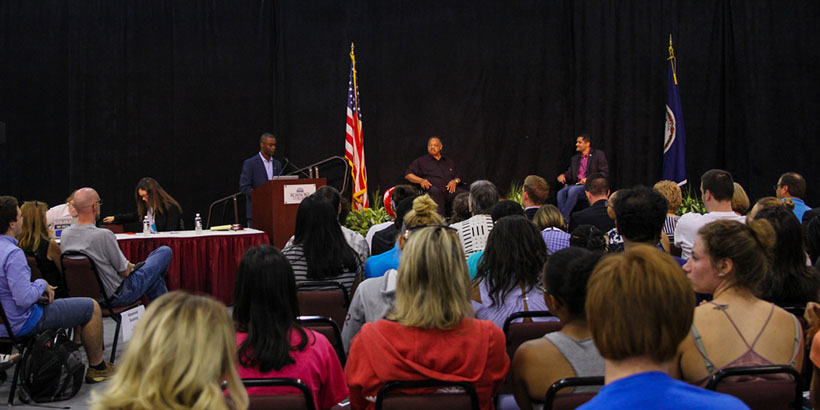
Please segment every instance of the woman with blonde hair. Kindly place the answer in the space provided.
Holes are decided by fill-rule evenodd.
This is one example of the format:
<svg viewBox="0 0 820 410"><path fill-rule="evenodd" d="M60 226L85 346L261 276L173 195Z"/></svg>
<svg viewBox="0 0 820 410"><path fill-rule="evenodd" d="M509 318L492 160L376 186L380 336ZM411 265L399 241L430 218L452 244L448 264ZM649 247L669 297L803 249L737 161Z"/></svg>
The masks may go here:
<svg viewBox="0 0 820 410"><path fill-rule="evenodd" d="M663 180L656 183L653 187L653 189L661 194L667 201L667 207L668 205L666 220L664 224L663 231L671 242L674 238L674 234L677 222L680 217L677 213L682 203L682 192L679 185L673 181Z"/></svg>
<svg viewBox="0 0 820 410"><path fill-rule="evenodd" d="M352 343L345 373L350 391L350 402L354 409L373 409L375 403L367 398L376 397L379 390L387 381L433 379L472 383L477 391L481 409L493 409L492 398L499 389L506 375L509 365L503 332L491 322L472 318L473 310L469 301L470 283L463 250L457 231L445 226L417 227L406 242L397 276L395 309L384 319L365 324Z"/></svg>
<svg viewBox="0 0 820 410"><path fill-rule="evenodd" d="M745 215L748 210L750 206L750 201L747 194L742 186L738 183L734 181L734 192L732 198L732 208L735 213L740 216Z"/></svg>
<svg viewBox="0 0 820 410"><path fill-rule="evenodd" d="M173 231L183 229L181 221L182 215L182 209L178 202L169 194L163 188L154 178L144 177L138 183L134 192L137 210L134 212L104 217L103 222L108 224L141 223L147 215L155 232Z"/></svg>
<svg viewBox="0 0 820 410"><path fill-rule="evenodd" d="M695 292L713 294L713 300L696 308L690 334L680 346L679 372L682 379L696 385L705 386L712 375L723 368L740 366L789 365L800 370L803 358L802 330L798 319L778 306L755 297L755 292L770 266L770 253L775 241L775 232L768 220L756 219L745 224L735 221L721 220L710 223L700 229L694 244L692 256L683 267L691 282Z"/></svg>
<svg viewBox="0 0 820 410"><path fill-rule="evenodd" d="M102 393L92 392L92 409L98 410L201 409L217 409L245 410L248 405L247 393L238 375L236 367L236 346L232 321L225 306L210 297L193 295L176 290L154 300L138 323L116 374Z"/></svg>
<svg viewBox="0 0 820 410"><path fill-rule="evenodd" d="M534 216L533 221L541 232L541 236L545 242L547 249L547 254L550 255L562 249L569 247L569 239L571 235L566 231L567 227L563 217L559 209L555 205L547 204L540 207Z"/></svg>
<svg viewBox="0 0 820 410"><path fill-rule="evenodd" d="M754 205L747 215L747 221L753 220L760 211L767 208L774 207L782 206L789 211L793 211L795 205L791 198L786 198L782 201L775 197L763 197L758 200Z"/></svg>
<svg viewBox="0 0 820 410"><path fill-rule="evenodd" d="M351 302L342 332L342 338L345 351L349 351L351 341L365 323L373 322L383 318L393 307L395 303L396 281L398 270L389 268L382 276L367 279L358 286ZM437 212L438 205L427 194L415 198L412 202L412 209L404 215L401 234L398 238L398 247L396 251L400 260L402 251L407 240L416 227L420 227L432 225L441 225L445 222Z"/></svg>
<svg viewBox="0 0 820 410"><path fill-rule="evenodd" d="M18 238L18 246L25 252L26 256L32 256L36 259L38 268L42 276L50 285L55 286L55 298L64 298L69 296L63 275L60 262L61 252L60 245L52 238L46 222L47 204L37 201L27 201L20 207L23 220L22 231Z"/></svg>

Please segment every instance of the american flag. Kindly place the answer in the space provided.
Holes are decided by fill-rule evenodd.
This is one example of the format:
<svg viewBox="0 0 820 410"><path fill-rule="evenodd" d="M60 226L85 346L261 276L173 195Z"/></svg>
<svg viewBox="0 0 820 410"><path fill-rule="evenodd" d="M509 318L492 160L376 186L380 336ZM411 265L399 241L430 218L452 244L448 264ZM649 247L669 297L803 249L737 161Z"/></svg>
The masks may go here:
<svg viewBox="0 0 820 410"><path fill-rule="evenodd" d="M345 151L345 157L350 165L353 178L353 198L352 205L353 209L361 209L369 207L367 191L367 176L366 172L362 130L362 126L356 75L354 49L353 44L351 44L351 64L347 105L347 117Z"/></svg>

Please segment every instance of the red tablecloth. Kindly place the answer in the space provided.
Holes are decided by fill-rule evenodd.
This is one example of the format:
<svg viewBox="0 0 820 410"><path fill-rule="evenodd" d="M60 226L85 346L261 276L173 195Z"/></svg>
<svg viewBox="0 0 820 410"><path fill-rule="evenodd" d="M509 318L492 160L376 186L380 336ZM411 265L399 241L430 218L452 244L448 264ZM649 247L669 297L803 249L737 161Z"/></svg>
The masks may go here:
<svg viewBox="0 0 820 410"><path fill-rule="evenodd" d="M270 242L265 232L249 229L237 232L211 232L207 231L200 235L195 235L193 231L183 231L175 233L161 233L146 237L141 234L132 235L124 234L117 234L118 244L126 258L133 263L144 260L155 248L164 245L169 246L173 252L166 278L166 283L169 290L182 289L197 291L209 294L229 305L233 303L233 293L236 271L242 256L247 249Z"/></svg>

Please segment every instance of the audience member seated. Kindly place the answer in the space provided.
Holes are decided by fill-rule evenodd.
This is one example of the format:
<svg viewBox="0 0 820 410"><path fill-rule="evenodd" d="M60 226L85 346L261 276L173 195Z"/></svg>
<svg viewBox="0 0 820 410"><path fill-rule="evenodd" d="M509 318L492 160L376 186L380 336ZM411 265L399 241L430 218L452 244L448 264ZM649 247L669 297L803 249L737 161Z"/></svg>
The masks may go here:
<svg viewBox="0 0 820 410"><path fill-rule="evenodd" d="M774 188L777 198L784 201L788 199L794 204L793 211L798 220L802 223L804 214L812 208L805 204L804 200L806 192L806 181L801 175L793 172L788 172L781 175L777 183Z"/></svg>
<svg viewBox="0 0 820 410"><path fill-rule="evenodd" d="M556 252L569 246L570 234L566 232L566 225L559 209L555 205L548 204L540 207L534 219L534 221L541 232L541 235L546 245L548 256Z"/></svg>
<svg viewBox="0 0 820 410"><path fill-rule="evenodd" d="M47 210L46 215L47 224L49 229L55 231L56 236L60 235L61 231L77 221L77 212L73 205L74 191L63 203L55 206Z"/></svg>
<svg viewBox="0 0 820 410"><path fill-rule="evenodd" d="M623 239L625 250L637 244L646 244L661 248L661 241L665 236L663 232L663 227L666 220L667 202L663 196L655 190L641 186L619 191L620 194L615 202L616 228ZM681 266L686 262L678 257L672 256Z"/></svg>
<svg viewBox="0 0 820 410"><path fill-rule="evenodd" d="M378 390L388 381L405 380L437 379L472 383L477 391L481 409L488 410L493 409L492 396L500 389L509 367L503 332L491 322L472 318L473 312L469 300L470 284L462 248L456 232L451 228L441 226L422 228L413 233L406 243L397 279L395 309L385 319L366 324L353 340L345 370L352 408L373 410Z"/></svg>
<svg viewBox="0 0 820 410"><path fill-rule="evenodd" d="M502 218L509 216L523 216L523 210L521 205L514 201L510 200L501 200L494 205L491 211L491 216L494 226ZM481 260L485 250L481 250L470 255L467 259L468 268L471 280L475 279L478 269L478 265Z"/></svg>
<svg viewBox="0 0 820 410"><path fill-rule="evenodd" d="M681 257L688 260L691 256L692 248L700 228L713 221L725 219L734 221L745 222L745 217L736 215L732 209L732 199L734 191L734 183L729 172L717 169L713 169L704 173L701 178L700 189L703 203L708 213L702 215L694 212L682 215L677 224L675 232L674 242L675 246L681 249Z"/></svg>
<svg viewBox="0 0 820 410"><path fill-rule="evenodd" d="M750 206L750 201L743 187L738 183L734 181L734 191L732 199L732 208L735 213L740 216L745 215L748 210Z"/></svg>
<svg viewBox="0 0 820 410"><path fill-rule="evenodd" d="M350 212L350 206L349 202L344 201L337 189L330 185L326 185L317 189L315 195L329 201L335 211L337 217L337 221L340 226L345 239L349 245L358 255L362 265L364 264L370 255L370 249L364 237L357 232L344 226L344 222L348 213ZM289 241L288 245L292 244Z"/></svg>
<svg viewBox="0 0 820 410"><path fill-rule="evenodd" d="M587 224L593 225L603 232L607 232L614 227L614 222L608 215L606 211L607 205L607 201L610 191L605 177L601 174L593 174L588 177L584 186L585 194L590 204L588 208L573 213L570 218L569 229L571 233L576 227Z"/></svg>
<svg viewBox="0 0 820 410"><path fill-rule="evenodd" d="M774 197L763 197L758 200L747 215L747 221L753 220L756 215L762 210L771 207L776 207L780 206L784 207L791 212L794 208L794 204L790 198L786 198L782 201Z"/></svg>
<svg viewBox="0 0 820 410"><path fill-rule="evenodd" d="M624 252L605 258L598 263L587 285L586 316L595 345L605 361L605 385L597 395L578 409L661 409L678 410L727 409L749 409L739 399L696 387L670 377L667 373L669 368L674 366L678 347L687 335L692 324L694 299L692 287L672 258L652 246L638 245Z"/></svg>
<svg viewBox="0 0 820 410"><path fill-rule="evenodd" d="M769 269L757 289L757 297L782 307L795 307L804 308L807 302L817 302L820 290L820 278L817 270L808 264L801 226L794 214L782 206L762 209L756 216L756 220L767 220L772 226L776 234L776 239L773 250L773 256Z"/></svg>
<svg viewBox="0 0 820 410"><path fill-rule="evenodd" d="M404 216L403 233L398 239L395 253L386 257L395 262L395 266L388 269L379 276L363 281L358 287L352 298L342 333L342 337L345 351L349 351L351 341L365 323L374 322L385 317L386 313L393 308L395 301L395 295L399 263L402 251L407 240L418 228L429 226L438 226L443 224L443 220L437 212L437 204L426 194L413 200L413 208ZM368 264L373 261L383 255L369 258Z"/></svg>
<svg viewBox="0 0 820 410"><path fill-rule="evenodd" d="M384 204L385 209L390 217L389 221L374 225L370 227L365 238L371 252L371 255L376 255L383 252L375 252L372 241L374 236L377 232L381 231L395 225L395 221L397 217L396 210L399 203L406 198L417 196L417 189L410 185L398 185L392 188L392 192L388 192L389 196L387 200ZM393 239L396 236L394 231Z"/></svg>
<svg viewBox="0 0 820 410"><path fill-rule="evenodd" d="M544 178L536 175L528 175L525 179L522 188L522 204L524 208L524 215L531 221L532 221L539 208L546 202L549 196L549 192L550 186Z"/></svg>
<svg viewBox="0 0 820 410"><path fill-rule="evenodd" d="M349 292L358 275L363 273L363 264L358 255L346 240L341 228L336 218L338 208L334 209L329 200L315 194L304 199L300 204L297 211L293 244L286 246L282 251L289 261L293 268L297 283L309 281L333 281L341 283Z"/></svg>
<svg viewBox="0 0 820 410"><path fill-rule="evenodd" d="M544 311L548 310L543 297L544 293L540 286L540 272L546 259L546 247L535 225L522 215L504 217L498 220L488 239L487 246L478 264L477 273L472 286L472 303L476 318L490 320L502 329L506 318L517 311Z"/></svg>
<svg viewBox="0 0 820 410"><path fill-rule="evenodd" d="M714 409L749 409L739 399L697 387L672 378L667 373L676 363L678 345L685 339L691 325L695 300L690 283L681 273L677 263L665 253L650 245L637 245L624 252L605 258L596 266L587 286L586 314L593 340L605 362L604 386L593 399L581 406L578 410L601 409L660 409L679 410Z"/></svg>
<svg viewBox="0 0 820 410"><path fill-rule="evenodd" d="M495 186L492 182L485 180L479 180L474 182L470 185L469 202L472 217L464 221L453 224L450 226L457 230L466 257L485 248L488 236L493 227L492 218L490 214L493 207L499 200L498 192Z"/></svg>
<svg viewBox="0 0 820 410"><path fill-rule="evenodd" d="M555 253L549 258L544 270L543 283L545 290L544 298L550 311L560 319L563 326L561 331L548 333L542 338L525 342L516 351L512 364L512 376L515 399L521 410L540 409L548 388L554 383L564 378L573 377L604 376L604 362L592 340L584 309L587 282L600 256L581 248L568 248ZM598 387L579 387L566 392L585 392L596 391Z"/></svg>
<svg viewBox="0 0 820 410"><path fill-rule="evenodd" d="M700 229L694 245L693 253L684 268L696 292L713 294L713 300L696 307L690 334L680 347L679 371L682 380L704 387L711 376L721 369L740 366L789 365L800 370L803 357L802 330L797 318L771 303L758 299L754 293L770 266L768 255L775 241L775 233L768 221L755 219L747 224L728 220L715 221Z"/></svg>
<svg viewBox="0 0 820 410"><path fill-rule="evenodd" d="M333 347L324 335L302 327L297 323L298 305L295 280L292 268L280 251L268 244L247 250L238 267L234 295L233 319L237 329L236 342L238 349L238 372L241 379L288 377L302 380L311 390L318 409L328 409L347 398L348 392L341 365ZM248 394L276 394L281 388L257 388L248 388Z"/></svg>
<svg viewBox="0 0 820 410"><path fill-rule="evenodd" d="M603 253L607 252L608 247L606 235L593 225L581 225L572 232L569 241L570 247L579 247L587 249L594 252Z"/></svg>
<svg viewBox="0 0 820 410"><path fill-rule="evenodd" d="M164 295L151 304L137 324L120 365L120 369L103 392L92 391L92 410L205 409L226 410L247 409L248 397L236 369L236 349L234 332L230 317L225 306L210 297L193 295L178 290Z"/></svg>
<svg viewBox="0 0 820 410"><path fill-rule="evenodd" d="M375 234L373 240L372 255L379 255L397 247L397 238L401 231L404 216L412 209L414 200L417 196L413 195L403 199L401 202L397 203L396 212L396 218L393 222L393 225Z"/></svg>
<svg viewBox="0 0 820 410"><path fill-rule="evenodd" d="M620 252L624 250L624 241L622 236L618 233L617 225L607 232L608 252ZM621 191L621 190L612 193L608 199L606 211L609 218L615 221L616 219L615 204Z"/></svg>
<svg viewBox="0 0 820 410"><path fill-rule="evenodd" d="M74 203L79 215L78 223L64 230L61 239L61 248L64 253L70 251L79 251L84 253L94 261L106 293L111 299L111 303L114 307L127 306L144 297L150 302L169 291L164 280L173 251L167 246L161 246L152 251L141 266L136 266L127 260L117 244L116 236L108 229L96 228L95 223L99 217L102 200L93 188L81 188L76 192Z"/></svg>
<svg viewBox="0 0 820 410"><path fill-rule="evenodd" d="M50 284L56 287L55 292L55 298L64 298L69 296L65 281L62 272L60 259L61 255L60 245L50 235L46 222L47 204L37 201L26 201L21 208L23 221L22 230L18 238L18 246L24 250L26 255L36 258L37 266L43 278Z"/></svg>
<svg viewBox="0 0 820 410"><path fill-rule="evenodd" d="M0 301L13 333L17 337L36 334L48 329L59 329L80 327L80 338L85 349L89 366L86 375L86 383L100 382L110 377L115 371L114 365L103 360L103 329L101 311L97 302L89 298L72 298L54 299L55 288L42 278L31 282L31 272L23 251L18 245L16 238L21 234L24 220L16 199L10 196L0 196L0 237ZM6 326L0 326L0 337L8 337Z"/></svg>
<svg viewBox="0 0 820 410"><path fill-rule="evenodd" d="M120 214L113 216L108 216L103 219L103 223L110 224L142 223L146 215L151 223L152 231L157 232L174 231L182 229L182 209L178 202L162 188L157 181L149 177L144 177L138 183L135 189L136 212Z"/></svg>
<svg viewBox="0 0 820 410"><path fill-rule="evenodd" d="M471 217L469 202L469 193L465 192L457 194L453 202L453 209L452 213L447 220L447 223L451 225L468 219Z"/></svg>
<svg viewBox="0 0 820 410"><path fill-rule="evenodd" d="M661 194L667 201L668 208L667 209L666 219L664 224L663 233L668 236L670 241L674 241L674 234L677 223L680 217L677 213L682 203L682 193L680 187L675 182L667 180L663 180L656 183L653 188Z"/></svg>

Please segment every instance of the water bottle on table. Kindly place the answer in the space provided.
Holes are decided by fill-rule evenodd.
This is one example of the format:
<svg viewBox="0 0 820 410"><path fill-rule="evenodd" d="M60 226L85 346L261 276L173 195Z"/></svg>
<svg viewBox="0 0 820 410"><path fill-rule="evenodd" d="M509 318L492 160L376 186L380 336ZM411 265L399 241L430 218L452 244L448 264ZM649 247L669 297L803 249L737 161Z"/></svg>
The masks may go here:
<svg viewBox="0 0 820 410"><path fill-rule="evenodd" d="M202 221L201 217L199 213L197 213L195 219L195 230L196 234L201 234L202 232Z"/></svg>
<svg viewBox="0 0 820 410"><path fill-rule="evenodd" d="M143 221L143 235L147 236L151 234L152 233L151 224L148 215L145 215Z"/></svg>

